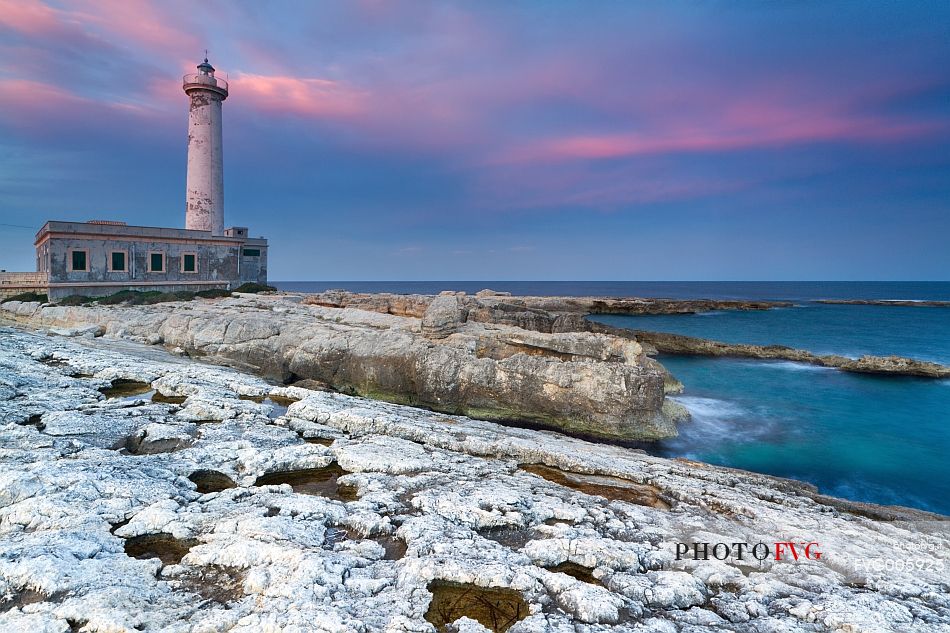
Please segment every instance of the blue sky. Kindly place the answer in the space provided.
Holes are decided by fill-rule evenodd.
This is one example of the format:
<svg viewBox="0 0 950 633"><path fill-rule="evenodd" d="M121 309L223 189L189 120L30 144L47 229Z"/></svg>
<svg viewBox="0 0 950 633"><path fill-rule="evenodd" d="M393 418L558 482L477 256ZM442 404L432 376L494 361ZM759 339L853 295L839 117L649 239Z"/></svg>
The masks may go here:
<svg viewBox="0 0 950 633"><path fill-rule="evenodd" d="M44 220L118 219L133 224L183 226L187 101L179 82L209 48L212 63L232 82L224 107L226 225L245 225L271 240L271 279L950 279L950 3L943 2L382 2L209 2L0 0L0 269L33 270L32 237Z"/></svg>

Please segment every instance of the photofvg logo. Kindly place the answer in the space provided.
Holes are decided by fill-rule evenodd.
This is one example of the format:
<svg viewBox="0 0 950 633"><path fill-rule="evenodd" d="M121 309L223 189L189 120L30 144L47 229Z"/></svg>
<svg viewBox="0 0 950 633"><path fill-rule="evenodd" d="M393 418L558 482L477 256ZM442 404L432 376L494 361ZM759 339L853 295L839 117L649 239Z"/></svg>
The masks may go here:
<svg viewBox="0 0 950 633"><path fill-rule="evenodd" d="M675 544L676 561L686 560L703 561L713 560L724 561L728 560L739 561L761 561L768 560L781 561L820 560L822 555L818 541L786 541L770 543L760 542L753 544L745 542L722 543L698 542L690 544L681 542Z"/></svg>

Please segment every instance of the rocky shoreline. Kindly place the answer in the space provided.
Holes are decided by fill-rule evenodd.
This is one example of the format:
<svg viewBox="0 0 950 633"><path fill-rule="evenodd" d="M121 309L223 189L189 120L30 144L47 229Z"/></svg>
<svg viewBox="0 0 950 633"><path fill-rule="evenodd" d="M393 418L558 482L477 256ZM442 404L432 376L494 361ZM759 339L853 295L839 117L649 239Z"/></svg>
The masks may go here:
<svg viewBox="0 0 950 633"><path fill-rule="evenodd" d="M779 345L762 346L758 345L727 343L683 335L639 330L631 330L633 335L642 345L654 348L659 354L716 356L773 360L786 360L837 369L846 372L942 379L950 377L950 367L936 363L897 356L874 356L868 355L855 359L838 355L817 355L807 351ZM604 327L601 331L619 334L618 328Z"/></svg>
<svg viewBox="0 0 950 633"><path fill-rule="evenodd" d="M471 295L461 292L444 292L440 295L377 293L356 293L343 290L333 290L306 295L304 303L335 308L354 308L393 315L421 318L435 297L449 295L458 297L469 320L477 322L502 323L544 332L576 331L576 319L591 314L655 315L666 314L691 314L720 310L762 310L793 306L791 302L734 300L639 298L531 296L513 296L509 293L486 289Z"/></svg>
<svg viewBox="0 0 950 633"><path fill-rule="evenodd" d="M327 631L573 633L727 631L945 631L950 625L950 538L944 516L830 499L806 484L523 429L296 386L273 386L256 377L117 339L51 336L2 327L0 347L0 630L66 633L70 631ZM822 556L793 556L734 559L735 544L815 543ZM704 544L731 543L733 556L700 560L675 554Z"/></svg>
<svg viewBox="0 0 950 633"><path fill-rule="evenodd" d="M591 332L632 339L644 344L651 355L656 353L784 360L812 364L855 373L932 378L950 378L950 367L936 363L897 356L863 356L857 359L836 355L817 355L807 351L779 345L732 344L683 335L618 328L586 319L589 315L604 314L651 315L664 314L689 314L718 310L762 310L793 306L788 302L710 300L622 299L590 297L513 297L507 294L486 290L471 296L462 294L459 298L468 321L508 325L541 332ZM328 307L353 308L403 316L422 316L435 297L431 295L408 295L352 293L344 291L328 291L305 297L304 302Z"/></svg>
<svg viewBox="0 0 950 633"><path fill-rule="evenodd" d="M48 328L74 334L106 335L175 348L190 355L211 357L288 384L316 384L335 391L484 419L523 420L582 435L628 440L653 440L676 435L675 423L686 415L683 408L665 399L666 371L632 339L588 332L536 332L505 323L473 321L461 297L446 295L430 298L420 318L351 308L325 307L293 295L242 295L234 298L158 304L150 306L57 306L11 301L0 305L0 314L34 328Z"/></svg>

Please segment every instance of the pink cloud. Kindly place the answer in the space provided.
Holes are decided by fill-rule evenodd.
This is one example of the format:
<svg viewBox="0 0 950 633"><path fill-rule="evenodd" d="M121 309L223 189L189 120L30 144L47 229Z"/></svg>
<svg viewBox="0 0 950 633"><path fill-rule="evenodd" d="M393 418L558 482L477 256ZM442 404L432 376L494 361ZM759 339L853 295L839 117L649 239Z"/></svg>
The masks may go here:
<svg viewBox="0 0 950 633"><path fill-rule="evenodd" d="M60 27L61 19L60 12L37 0L0 0L0 25L19 32L30 35L50 34L54 32Z"/></svg>
<svg viewBox="0 0 950 633"><path fill-rule="evenodd" d="M477 184L469 195L484 208L515 209L544 209L568 206L580 207L608 212L632 205L700 199L745 190L759 183L749 177L704 175L670 169L669 166L621 164L607 170L590 167L586 162L574 162L487 166L480 172Z"/></svg>
<svg viewBox="0 0 950 633"><path fill-rule="evenodd" d="M195 35L186 15L167 14L165 5L147 0L77 0L67 9L60 9L38 0L0 0L0 26L34 37L54 37L88 43L101 38L123 40L138 49L144 49L172 56L180 60L196 58L201 53L201 38Z"/></svg>
<svg viewBox="0 0 950 633"><path fill-rule="evenodd" d="M874 108L893 96L900 78L866 82L866 77L817 72L811 67L750 65L728 76L711 73L693 63L706 49L692 43L691 33L648 39L581 29L567 39L486 13L460 8L361 0L324 13L301 11L300 31L266 24L255 11L244 11L229 4L196 4L194 10L156 0L75 0L60 6L33 0L0 0L0 25L29 36L3 71L24 81L0 84L0 120L65 128L90 115L99 126L109 116L159 114L180 124L187 106L175 65L190 73L209 35L231 35L212 61L245 71L232 73L227 117L268 114L268 124L290 118L296 130L319 126L320 137L346 151L433 158L498 208L567 204L606 208L624 204L700 197L749 186L747 182L725 182L684 172L647 172L637 171L641 163L659 163L664 159L597 163L602 159L722 153L825 142L879 143L914 139L938 130L934 121ZM148 71L120 90L94 72L74 75L76 94L28 78L69 86L74 79L56 70L70 67L69 55L92 48L100 56L121 52L117 63L141 63ZM321 27L333 36L325 54L309 54ZM29 72L16 65L16 58L38 60Z"/></svg>
<svg viewBox="0 0 950 633"><path fill-rule="evenodd" d="M86 133L94 129L128 138L130 134L160 131L169 119L162 110L146 105L91 99L58 86L32 80L0 78L0 124L19 130L34 138L55 138Z"/></svg>
<svg viewBox="0 0 950 633"><path fill-rule="evenodd" d="M267 112L272 112L317 118L344 118L357 116L365 112L368 106L368 95L363 91L354 88L343 83L324 79L283 76L272 76L244 73L240 73L231 77L231 91L240 96L241 101L252 108Z"/></svg>
<svg viewBox="0 0 950 633"><path fill-rule="evenodd" d="M0 102L6 112L24 110L57 112L66 107L74 106L86 101L80 97L59 87L37 81L22 79L0 79Z"/></svg>
<svg viewBox="0 0 950 633"><path fill-rule="evenodd" d="M167 12L167 5L149 0L83 0L76 5L81 9L70 15L87 29L93 29L133 44L137 48L145 48L181 59L191 60L201 53L204 40L194 33L189 14L186 10L171 13Z"/></svg>
<svg viewBox="0 0 950 633"><path fill-rule="evenodd" d="M655 124L648 120L642 127L642 132L620 132L604 134L571 134L542 139L503 152L499 162L539 162L620 158L647 155L718 152L835 141L862 142L885 142L911 140L945 129L942 124L920 121L910 121L882 116L851 115L822 110L814 106L789 107L739 99L719 113L681 113L676 117L657 115Z"/></svg>

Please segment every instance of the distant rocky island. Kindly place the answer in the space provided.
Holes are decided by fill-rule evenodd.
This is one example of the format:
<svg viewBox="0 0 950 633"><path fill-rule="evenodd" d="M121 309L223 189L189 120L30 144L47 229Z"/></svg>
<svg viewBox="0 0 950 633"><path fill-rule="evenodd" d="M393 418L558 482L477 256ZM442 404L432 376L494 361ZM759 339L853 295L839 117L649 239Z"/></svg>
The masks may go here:
<svg viewBox="0 0 950 633"><path fill-rule="evenodd" d="M294 630L553 633L560 631L940 631L950 626L947 575L950 535L945 517L911 509L860 503L825 496L808 484L685 460L671 459L550 431L496 424L520 421L590 439L655 440L674 435L687 414L665 395L680 385L651 355L678 344L586 320L591 313L666 314L728 309L763 310L785 303L645 299L514 297L501 293L414 295L361 294L334 291L312 295L275 293L154 304L64 306L11 300L0 308L0 548L0 629L48 631L145 630ZM682 354L707 343L687 342Z"/></svg>
<svg viewBox="0 0 950 633"><path fill-rule="evenodd" d="M851 305L893 306L904 307L950 307L950 301L932 300L908 300L892 299L880 300L858 299L821 299L816 301L817 303L828 304Z"/></svg>

